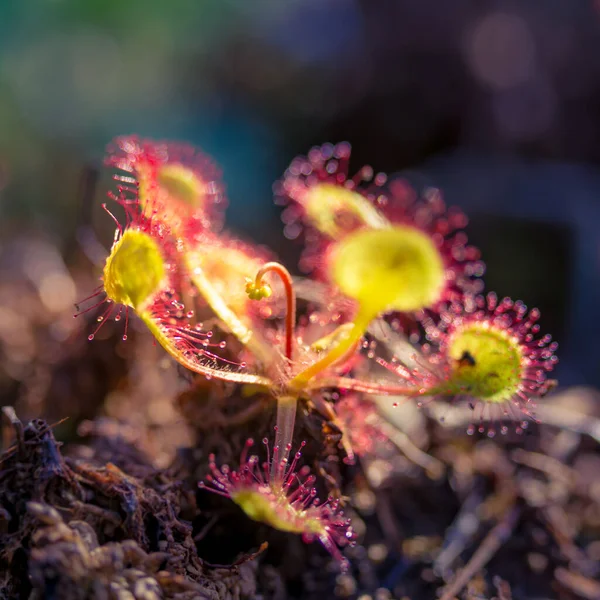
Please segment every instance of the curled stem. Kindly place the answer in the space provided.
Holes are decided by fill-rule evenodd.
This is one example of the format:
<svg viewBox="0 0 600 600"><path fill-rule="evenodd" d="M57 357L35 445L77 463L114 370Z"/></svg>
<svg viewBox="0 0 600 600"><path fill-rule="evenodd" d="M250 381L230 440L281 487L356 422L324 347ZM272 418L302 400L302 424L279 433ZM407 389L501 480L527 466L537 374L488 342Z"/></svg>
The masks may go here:
<svg viewBox="0 0 600 600"><path fill-rule="evenodd" d="M272 272L278 275L284 286L286 297L286 328L285 351L286 358L291 361L292 360L294 335L296 319L296 296L291 275L287 269L279 263L275 262L269 262L262 266L256 275L254 285L257 289L263 286L262 278L268 273Z"/></svg>

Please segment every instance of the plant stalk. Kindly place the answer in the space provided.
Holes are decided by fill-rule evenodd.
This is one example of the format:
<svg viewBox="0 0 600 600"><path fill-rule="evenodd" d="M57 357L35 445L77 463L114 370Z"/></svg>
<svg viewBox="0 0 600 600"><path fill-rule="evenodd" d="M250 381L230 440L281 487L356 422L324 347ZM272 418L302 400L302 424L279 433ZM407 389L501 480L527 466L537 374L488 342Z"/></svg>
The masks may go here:
<svg viewBox="0 0 600 600"><path fill-rule="evenodd" d="M276 488L282 485L284 481L287 467L289 463L289 457L292 446L292 442L297 408L297 398L294 396L282 396L277 399L276 432L274 450L272 462L270 468L270 478Z"/></svg>

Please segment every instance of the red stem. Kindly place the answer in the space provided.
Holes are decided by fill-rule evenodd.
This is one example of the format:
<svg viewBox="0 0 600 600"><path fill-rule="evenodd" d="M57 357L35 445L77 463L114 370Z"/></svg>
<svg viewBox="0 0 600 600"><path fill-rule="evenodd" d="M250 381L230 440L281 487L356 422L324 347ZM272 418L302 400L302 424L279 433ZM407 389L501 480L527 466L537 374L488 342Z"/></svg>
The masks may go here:
<svg viewBox="0 0 600 600"><path fill-rule="evenodd" d="M261 285L263 276L269 272L273 272L277 274L281 280L284 286L286 297L286 341L285 352L287 360L292 360L294 331L295 331L296 309L296 297L292 278L288 270L282 264L275 262L267 262L258 272L254 281L257 286Z"/></svg>

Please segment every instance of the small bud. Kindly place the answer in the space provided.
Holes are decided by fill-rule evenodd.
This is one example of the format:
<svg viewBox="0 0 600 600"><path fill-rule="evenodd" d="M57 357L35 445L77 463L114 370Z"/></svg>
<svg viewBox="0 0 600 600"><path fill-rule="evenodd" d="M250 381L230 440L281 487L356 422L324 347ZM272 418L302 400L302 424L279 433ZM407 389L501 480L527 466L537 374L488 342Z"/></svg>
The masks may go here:
<svg viewBox="0 0 600 600"><path fill-rule="evenodd" d="M246 293L251 300L259 301L265 298L269 298L272 294L272 288L267 284L262 284L257 285L254 279L246 278L246 285L245 289Z"/></svg>

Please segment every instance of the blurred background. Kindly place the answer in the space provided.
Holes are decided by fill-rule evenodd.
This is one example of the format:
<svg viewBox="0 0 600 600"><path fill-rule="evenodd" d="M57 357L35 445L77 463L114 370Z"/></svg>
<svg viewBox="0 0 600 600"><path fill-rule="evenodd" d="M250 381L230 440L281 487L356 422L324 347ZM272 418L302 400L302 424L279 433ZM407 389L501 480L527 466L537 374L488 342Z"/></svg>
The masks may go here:
<svg viewBox="0 0 600 600"><path fill-rule="evenodd" d="M353 145L353 169L369 163L377 170L408 178L416 187L440 186L448 203L462 207L470 215L469 237L481 248L488 267L487 288L540 307L543 328L560 341L560 384L600 384L600 53L600 3L589 0L453 0L127 0L1 0L0 13L0 278L12 278L16 270L36 289L47 310L60 312L80 296L65 266L76 262L82 237L93 230L99 241L97 255L110 246L112 223L99 208L109 179L103 174L94 195L82 185L82 174L101 166L105 146L115 135L130 134L191 141L213 156L223 169L230 202L228 224L241 234L274 247L288 260L296 257L298 248L286 240L270 188L294 156L317 144L347 140ZM18 308L0 310L0 337L13 340L21 334Z"/></svg>

